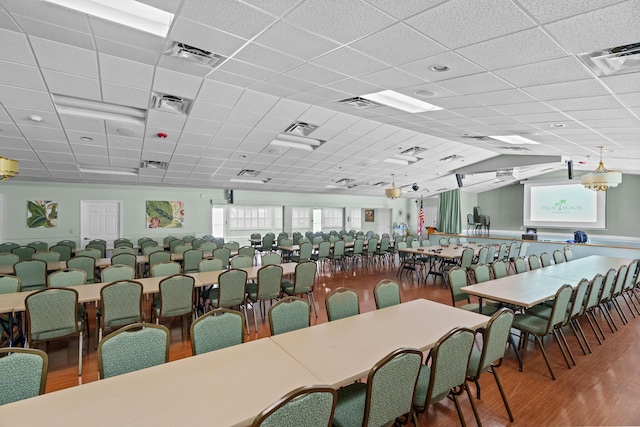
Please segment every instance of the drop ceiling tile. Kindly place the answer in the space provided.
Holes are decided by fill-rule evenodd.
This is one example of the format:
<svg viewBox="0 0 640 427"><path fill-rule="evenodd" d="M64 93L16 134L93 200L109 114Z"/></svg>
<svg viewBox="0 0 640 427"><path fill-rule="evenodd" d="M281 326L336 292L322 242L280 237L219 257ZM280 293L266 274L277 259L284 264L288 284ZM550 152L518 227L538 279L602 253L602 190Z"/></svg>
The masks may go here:
<svg viewBox="0 0 640 427"><path fill-rule="evenodd" d="M315 106L313 106L299 116L298 120L303 122L310 123L320 126L323 126L329 119L337 114L336 112L328 109Z"/></svg>
<svg viewBox="0 0 640 427"><path fill-rule="evenodd" d="M73 151L74 155L79 156L77 155L96 156L102 156L107 158L108 154L106 146L94 146L82 143L84 144L70 144ZM78 159L78 163L82 164L83 162Z"/></svg>
<svg viewBox="0 0 640 427"><path fill-rule="evenodd" d="M638 93L640 86L640 73L635 72L637 73L633 73L603 77L602 80L614 93Z"/></svg>
<svg viewBox="0 0 640 427"><path fill-rule="evenodd" d="M32 53L26 37L25 35L10 31L4 30L0 30L0 56L4 60L34 66L36 65L35 59Z"/></svg>
<svg viewBox="0 0 640 427"><path fill-rule="evenodd" d="M41 111L54 112L55 110L49 94L47 92L37 91L15 87L0 85L0 98L3 105L35 110L36 111Z"/></svg>
<svg viewBox="0 0 640 427"><path fill-rule="evenodd" d="M309 105L285 99L280 99L271 109L268 114L272 116L288 119L293 119L297 117L309 108Z"/></svg>
<svg viewBox="0 0 640 427"><path fill-rule="evenodd" d="M497 116L483 117L477 118L476 121L488 125L503 124L501 125L512 124L516 124L521 123L514 118L503 115Z"/></svg>
<svg viewBox="0 0 640 427"><path fill-rule="evenodd" d="M484 69L476 65L454 52L450 51L415 61L399 66L398 68L431 82L435 82L478 73L485 71ZM450 68L448 71L442 72L432 71L431 67L437 65L444 65Z"/></svg>
<svg viewBox="0 0 640 427"><path fill-rule="evenodd" d="M49 89L52 93L88 99L101 100L101 88L98 80L49 70L42 71Z"/></svg>
<svg viewBox="0 0 640 427"><path fill-rule="evenodd" d="M614 109L619 108L622 106L612 95L602 95L604 96L585 97L564 99L552 100L545 102L550 106L562 111L590 110L609 109ZM640 95L636 95L639 100L640 102Z"/></svg>
<svg viewBox="0 0 640 427"><path fill-rule="evenodd" d="M558 112L551 112L549 113L528 114L522 115L517 115L511 114L512 117L523 122L528 123L532 123L551 122L555 123L564 122L570 119L563 114Z"/></svg>
<svg viewBox="0 0 640 427"><path fill-rule="evenodd" d="M162 37L130 27L118 24L114 22L88 16L93 32L96 38L101 38L122 44L132 46L152 52L162 52L166 44L166 39Z"/></svg>
<svg viewBox="0 0 640 427"><path fill-rule="evenodd" d="M231 108L220 105L213 104L208 102L196 101L193 105L189 114L189 117L194 118L198 118L206 120L219 122L224 121L227 116L231 110Z"/></svg>
<svg viewBox="0 0 640 427"><path fill-rule="evenodd" d="M265 11L273 14L280 15L289 10L299 1L297 0L245 0L245 2Z"/></svg>
<svg viewBox="0 0 640 427"><path fill-rule="evenodd" d="M6 12L2 11L0 11L0 28L8 30L14 32L21 32L21 29L15 22Z"/></svg>
<svg viewBox="0 0 640 427"><path fill-rule="evenodd" d="M339 44L294 26L284 21L278 22L256 38L254 42L268 47L285 54L308 60L339 47Z"/></svg>
<svg viewBox="0 0 640 427"><path fill-rule="evenodd" d="M314 63L335 70L348 76L352 77L373 72L387 68L387 65L366 56L354 50L347 47L343 47L327 54L312 61Z"/></svg>
<svg viewBox="0 0 640 427"><path fill-rule="evenodd" d="M245 39L216 29L199 22L187 19L183 17L178 17L175 21L169 34L170 39L192 46L228 57L234 53L246 43Z"/></svg>
<svg viewBox="0 0 640 427"><path fill-rule="evenodd" d="M483 73L470 76L467 76L439 82L440 85L447 89L460 94L466 95L478 93L508 89L512 88L512 86L489 73Z"/></svg>
<svg viewBox="0 0 640 427"><path fill-rule="evenodd" d="M67 139L64 133L61 129L57 129L44 127L23 125L18 126L26 139L30 141L33 139L57 142L66 142Z"/></svg>
<svg viewBox="0 0 640 427"><path fill-rule="evenodd" d="M418 13L444 2L446 0L403 0L401 3L394 0L366 0L367 2L389 14L399 19L403 19Z"/></svg>
<svg viewBox="0 0 640 427"><path fill-rule="evenodd" d="M563 82L568 81L588 79L591 75L580 61L574 57L565 57L552 60L495 71L495 74L499 76L518 87L522 87Z"/></svg>
<svg viewBox="0 0 640 427"><path fill-rule="evenodd" d="M408 24L424 34L450 48L456 48L497 37L535 26L534 22L510 1L506 0L479 2L469 2L465 0L453 0L435 7L406 20Z"/></svg>
<svg viewBox="0 0 640 427"><path fill-rule="evenodd" d="M566 0L562 2L542 2L535 0L520 0L519 2L522 7L530 13L538 20L543 23L554 21L576 15L606 6L621 1L619 0Z"/></svg>
<svg viewBox="0 0 640 427"><path fill-rule="evenodd" d="M291 96L297 93L296 91L281 87L272 85L264 82L258 82L258 83L251 85L250 89L263 93L283 98L286 97Z"/></svg>
<svg viewBox="0 0 640 427"><path fill-rule="evenodd" d="M283 87L287 89L295 91L296 93L301 92L311 89L316 86L312 83L291 77L284 74L280 74L268 80L267 79L267 83Z"/></svg>
<svg viewBox="0 0 640 427"><path fill-rule="evenodd" d="M229 139L240 140L244 139L251 130L249 127L239 126L227 124L223 124L219 129L214 140L213 139L212 144L215 144L217 140L224 138Z"/></svg>
<svg viewBox="0 0 640 427"><path fill-rule="evenodd" d="M490 106L507 104L522 103L536 100L526 93L519 89L508 89L505 90L469 95L469 98L479 103Z"/></svg>
<svg viewBox="0 0 640 427"><path fill-rule="evenodd" d="M198 96L198 100L206 101L225 106L233 106L243 93L243 89L211 80L205 80Z"/></svg>
<svg viewBox="0 0 640 427"><path fill-rule="evenodd" d="M118 122L114 121L105 121L106 129L108 135L122 136L128 138L142 138L144 135L144 125L139 125L135 124Z"/></svg>
<svg viewBox="0 0 640 427"><path fill-rule="evenodd" d="M132 150L141 151L143 146L143 142L142 138L131 138L113 135L107 135L108 144L108 148L128 149Z"/></svg>
<svg viewBox="0 0 640 427"><path fill-rule="evenodd" d="M206 76L212 71L212 67L175 57L171 57L163 54L158 61L157 67L180 73L202 78Z"/></svg>
<svg viewBox="0 0 640 427"><path fill-rule="evenodd" d="M30 41L37 58L40 66L44 68L71 74L97 79L98 77L98 69L96 51L83 49L31 36Z"/></svg>
<svg viewBox="0 0 640 427"><path fill-rule="evenodd" d="M11 86L15 86L30 89L44 91L46 88L38 68L20 64L4 61L0 61L0 84Z"/></svg>
<svg viewBox="0 0 640 427"><path fill-rule="evenodd" d="M53 41L80 48L92 50L95 46L90 34L86 32L75 31L66 27L63 27L46 22L35 20L20 16L15 16L16 20L20 25L23 30L31 36Z"/></svg>
<svg viewBox="0 0 640 427"><path fill-rule="evenodd" d="M191 99L195 98L202 83L203 79L197 77L171 71L163 69L157 68L155 73L153 87L154 91L177 96L186 97Z"/></svg>
<svg viewBox="0 0 640 427"><path fill-rule="evenodd" d="M640 39L640 27L637 23L640 12L640 3L632 0L545 25L560 43L564 47L572 53L577 54L633 43Z"/></svg>
<svg viewBox="0 0 640 427"><path fill-rule="evenodd" d="M569 98L585 97L603 95L607 94L606 90L595 80L579 80L581 81L566 82L546 85L534 86L523 88L526 92L538 99L543 100L553 100Z"/></svg>
<svg viewBox="0 0 640 427"><path fill-rule="evenodd" d="M211 136L207 135L202 135L184 132L182 132L178 142L178 148L184 145L203 147L203 148L209 145L210 139L211 141Z"/></svg>
<svg viewBox="0 0 640 427"><path fill-rule="evenodd" d="M624 104L625 105L630 108L633 107L640 107L640 94L636 93L629 93L627 94L622 94L618 95L618 97Z"/></svg>
<svg viewBox="0 0 640 427"><path fill-rule="evenodd" d="M230 0L216 0L216 2L212 2L205 0L191 0L188 2L184 3L181 11L181 15L191 20L203 23L229 33L248 39L253 37L266 28L275 20L266 14L251 7L236 1Z"/></svg>
<svg viewBox="0 0 640 427"><path fill-rule="evenodd" d="M170 133L170 137L176 140L186 121L187 117L186 115L179 114L170 112L166 112L153 109L148 112L146 125L148 130L149 127L162 129L163 132Z"/></svg>
<svg viewBox="0 0 640 427"><path fill-rule="evenodd" d="M519 103L513 104L492 106L494 107L492 108L506 115L521 114L549 113L554 111L553 109L543 103L539 102L526 102L524 103Z"/></svg>
<svg viewBox="0 0 640 427"><path fill-rule="evenodd" d="M257 80L241 76L234 74L216 70L208 76L208 79L212 79L221 83L225 83L243 88L246 88L251 86L257 82Z"/></svg>
<svg viewBox="0 0 640 427"><path fill-rule="evenodd" d="M457 53L483 67L489 70L493 70L544 61L565 56L564 51L549 37L540 28L533 28L512 34L458 49ZM522 49L525 45L528 49Z"/></svg>
<svg viewBox="0 0 640 427"><path fill-rule="evenodd" d="M302 3L291 12L285 16L285 20L291 23L308 29L313 32L317 33L342 43L347 43L390 25L394 23L394 19L361 1L337 2L330 0L317 0L312 2L308 1ZM356 15L359 19L353 20Z"/></svg>
<svg viewBox="0 0 640 427"><path fill-rule="evenodd" d="M451 109L452 112L459 114L464 117L470 118L485 117L495 116L497 113L497 111L493 109L485 107L470 107L468 108L459 108Z"/></svg>
<svg viewBox="0 0 640 427"><path fill-rule="evenodd" d="M4 107L8 113L16 124L20 126L25 125L30 126L61 129L61 126L57 114L52 112L37 111L30 109L26 109L14 107L8 107ZM40 117L41 121L35 121L30 119L31 115L36 115Z"/></svg>
<svg viewBox="0 0 640 427"><path fill-rule="evenodd" d="M140 164L140 158L141 154L139 150L134 150L115 148L110 147L108 151L111 162L110 162L113 166L113 158L119 158L128 159L134 162L136 166Z"/></svg>
<svg viewBox="0 0 640 427"><path fill-rule="evenodd" d="M263 114L248 111L239 109L233 109L227 117L225 123L229 124L249 127L253 127L263 118Z"/></svg>
<svg viewBox="0 0 640 427"><path fill-rule="evenodd" d="M184 130L185 132L209 136L214 135L218 128L220 127L221 123L219 122L200 119L193 117L187 118L187 121Z"/></svg>
<svg viewBox="0 0 640 427"><path fill-rule="evenodd" d="M329 88L350 94L351 95L361 95L369 93L377 92L383 90L384 88L356 79L345 79L345 80L327 85Z"/></svg>
<svg viewBox="0 0 640 427"><path fill-rule="evenodd" d="M277 97L249 90L244 92L234 107L258 113L266 113L275 105L278 100Z"/></svg>
<svg viewBox="0 0 640 427"><path fill-rule="evenodd" d="M235 55L234 58L255 65L276 71L282 72L295 67L303 63L302 60L293 57L259 45L254 43L250 43Z"/></svg>
<svg viewBox="0 0 640 427"><path fill-rule="evenodd" d="M595 110L591 110L577 111L573 111L568 114L572 117L577 120L582 120L613 119L634 119L633 115L627 110L623 109L601 109Z"/></svg>
<svg viewBox="0 0 640 427"><path fill-rule="evenodd" d="M159 53L146 50L98 37L96 37L95 41L98 51L105 54L121 57L129 60L146 64L154 66L156 64L160 55Z"/></svg>
<svg viewBox="0 0 640 427"><path fill-rule="evenodd" d="M151 91L148 89L140 89L103 81L102 85L103 101L114 104L130 106L141 109L148 109Z"/></svg>
<svg viewBox="0 0 640 427"><path fill-rule="evenodd" d="M153 81L154 67L137 62L117 57L111 55L99 54L100 76L103 81L111 82L128 86L132 86L144 89L150 89Z"/></svg>
<svg viewBox="0 0 640 427"><path fill-rule="evenodd" d="M396 89L406 87L411 87L426 83L422 80L396 68L389 68L361 76L358 79L389 89Z"/></svg>
<svg viewBox="0 0 640 427"><path fill-rule="evenodd" d="M326 68L309 63L305 63L297 67L286 72L285 75L300 79L320 85L325 85L348 78L343 74L337 73Z"/></svg>
<svg viewBox="0 0 640 427"><path fill-rule="evenodd" d="M225 72L246 77L260 81L265 80L277 74L275 71L269 70L239 61L233 60L228 60L217 69Z"/></svg>
<svg viewBox="0 0 640 427"><path fill-rule="evenodd" d="M399 23L357 41L350 45L353 49L357 50L388 64L397 65L417 60L415 59L431 56L442 52L446 49L404 24ZM397 47L402 45L402 50Z"/></svg>
<svg viewBox="0 0 640 427"><path fill-rule="evenodd" d="M316 97L328 102L332 102L349 97L349 94L342 92L336 91L332 89L325 87L317 87L313 89L306 92L306 94Z"/></svg>
<svg viewBox="0 0 640 427"><path fill-rule="evenodd" d="M284 131L294 120L285 118L281 118L267 115L263 117L263 119L255 126L259 129L267 131L275 132L279 133Z"/></svg>

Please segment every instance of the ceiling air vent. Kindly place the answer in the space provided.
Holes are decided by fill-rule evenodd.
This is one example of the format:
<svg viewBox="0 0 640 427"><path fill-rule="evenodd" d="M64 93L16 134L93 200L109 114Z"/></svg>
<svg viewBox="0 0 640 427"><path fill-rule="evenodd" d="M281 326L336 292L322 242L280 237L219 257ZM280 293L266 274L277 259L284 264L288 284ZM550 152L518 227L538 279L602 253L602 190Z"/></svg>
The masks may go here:
<svg viewBox="0 0 640 427"><path fill-rule="evenodd" d="M191 100L171 95L153 92L151 103L151 108L163 111L186 115L189 111L191 103Z"/></svg>
<svg viewBox="0 0 640 427"><path fill-rule="evenodd" d="M625 74L640 71L640 43L629 44L577 55L583 62L599 76L607 76L615 74Z"/></svg>
<svg viewBox="0 0 640 427"><path fill-rule="evenodd" d="M285 129L284 133L305 137L315 130L318 126L302 122L295 122L286 129Z"/></svg>
<svg viewBox="0 0 640 427"><path fill-rule="evenodd" d="M422 147L416 146L409 148L402 151L401 152L400 154L408 156L415 156L420 153L421 153L428 150L427 149Z"/></svg>
<svg viewBox="0 0 640 427"><path fill-rule="evenodd" d="M339 103L351 106L360 109L379 107L381 106L381 104L359 97L355 97L336 101Z"/></svg>
<svg viewBox="0 0 640 427"><path fill-rule="evenodd" d="M195 47L176 41L172 41L164 53L165 55L178 58L183 59L203 65L211 67L215 67L228 58L196 47Z"/></svg>
<svg viewBox="0 0 640 427"><path fill-rule="evenodd" d="M375 187L381 187L385 186L389 184L388 182L384 182L380 181L381 182L369 183L370 186Z"/></svg>
<svg viewBox="0 0 640 427"><path fill-rule="evenodd" d="M343 178L338 180L334 183L341 185L344 185L349 184L355 181L355 179Z"/></svg>
<svg viewBox="0 0 640 427"><path fill-rule="evenodd" d="M459 159L460 159L464 156L457 155L453 154L455 155L452 155L439 159L439 161L451 161Z"/></svg>
<svg viewBox="0 0 640 427"><path fill-rule="evenodd" d="M531 150L525 147L517 146L505 146L497 148L510 151L523 152L527 152L531 151Z"/></svg>
<svg viewBox="0 0 640 427"><path fill-rule="evenodd" d="M493 139L487 136L480 136L466 135L462 135L462 137L466 139L483 140L491 140Z"/></svg>
<svg viewBox="0 0 640 427"><path fill-rule="evenodd" d="M260 173L260 171L245 169L239 172L237 176L242 177L255 177L259 175Z"/></svg>
<svg viewBox="0 0 640 427"><path fill-rule="evenodd" d="M151 160L143 160L141 163L141 168L151 169L162 170L166 170L168 165L166 162L155 161Z"/></svg>

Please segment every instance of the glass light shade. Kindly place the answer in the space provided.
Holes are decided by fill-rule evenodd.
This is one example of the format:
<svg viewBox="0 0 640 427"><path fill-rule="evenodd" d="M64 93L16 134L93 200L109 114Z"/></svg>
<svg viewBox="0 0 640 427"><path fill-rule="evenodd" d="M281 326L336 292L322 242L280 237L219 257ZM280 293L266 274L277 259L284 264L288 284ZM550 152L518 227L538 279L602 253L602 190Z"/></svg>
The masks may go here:
<svg viewBox="0 0 640 427"><path fill-rule="evenodd" d="M9 178L14 177L19 171L19 162L15 160L10 159L0 156L0 180L5 180Z"/></svg>

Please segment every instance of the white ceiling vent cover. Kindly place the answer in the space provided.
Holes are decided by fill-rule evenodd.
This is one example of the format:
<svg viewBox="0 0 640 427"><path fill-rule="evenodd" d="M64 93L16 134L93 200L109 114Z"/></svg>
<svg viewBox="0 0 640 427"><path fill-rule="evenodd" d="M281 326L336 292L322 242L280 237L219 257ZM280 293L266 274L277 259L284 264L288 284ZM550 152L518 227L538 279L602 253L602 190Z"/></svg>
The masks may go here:
<svg viewBox="0 0 640 427"><path fill-rule="evenodd" d="M640 42L586 53L577 56L599 76L607 76L615 74L625 74L640 71Z"/></svg>
<svg viewBox="0 0 640 427"><path fill-rule="evenodd" d="M245 169L244 169L240 171L237 176L240 177L254 177L258 176L261 172L260 171Z"/></svg>
<svg viewBox="0 0 640 427"><path fill-rule="evenodd" d="M307 136L319 126L302 122L295 122L287 128L284 132L285 133L300 136Z"/></svg>
<svg viewBox="0 0 640 427"><path fill-rule="evenodd" d="M157 161L149 160L143 160L141 163L141 168L151 169L162 170L166 170L168 165L166 162Z"/></svg>
<svg viewBox="0 0 640 427"><path fill-rule="evenodd" d="M189 112L192 102L190 99L182 98L177 96L153 92L151 103L151 108L158 110L179 114L185 115Z"/></svg>
<svg viewBox="0 0 640 427"><path fill-rule="evenodd" d="M382 105L373 101L359 97L355 97L336 101L339 103L351 106L360 109L378 107L382 106Z"/></svg>
<svg viewBox="0 0 640 427"><path fill-rule="evenodd" d="M214 68L222 62L227 59L226 57L206 50L175 41L172 41L164 53L165 55L182 59L202 65L208 66Z"/></svg>

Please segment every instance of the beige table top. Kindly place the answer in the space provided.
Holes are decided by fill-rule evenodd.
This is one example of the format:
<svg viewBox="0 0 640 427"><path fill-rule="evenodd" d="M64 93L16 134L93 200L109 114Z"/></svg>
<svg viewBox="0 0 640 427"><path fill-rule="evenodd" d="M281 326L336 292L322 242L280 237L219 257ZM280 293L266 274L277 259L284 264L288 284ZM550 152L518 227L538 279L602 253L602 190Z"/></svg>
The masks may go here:
<svg viewBox="0 0 640 427"><path fill-rule="evenodd" d="M372 366L390 352L401 347L413 347L423 351L433 347L436 341L447 332L457 326L467 326L474 330L487 324L488 317L428 300L418 299L394 306L358 315L270 337L324 383L336 387L345 385L365 376Z"/></svg>
<svg viewBox="0 0 640 427"><path fill-rule="evenodd" d="M218 283L218 279L220 274L227 270L220 271L216 271L193 273L193 276L197 278L201 282L203 286L213 285ZM297 263L293 262L278 264L283 267L283 276L295 274L295 270ZM257 279L258 270L262 267L258 266L255 266L253 267L241 268L241 270L247 271L248 275L247 280L253 280Z"/></svg>
<svg viewBox="0 0 640 427"><path fill-rule="evenodd" d="M47 262L47 271L54 271L66 268L66 261L58 261L54 262ZM0 274L10 275L14 275L14 267L11 265L2 265L0 268Z"/></svg>
<svg viewBox="0 0 640 427"><path fill-rule="evenodd" d="M92 427L110 426L162 426L199 425L209 417L214 426L248 426L259 412L288 392L303 385L320 384L319 380L271 340L267 338L212 352L171 362L163 365L51 393L6 405L0 406L0 425L41 426L51 425L78 426L89 423Z"/></svg>
<svg viewBox="0 0 640 427"><path fill-rule="evenodd" d="M583 277L590 279L597 273L605 274L610 267L616 268L625 263L626 259L596 256L591 256L565 263L546 267L474 285L462 287L462 291L475 296L486 298L528 308L553 298L558 289L565 284L569 284L575 287Z"/></svg>
<svg viewBox="0 0 640 427"><path fill-rule="evenodd" d="M25 296L30 293L12 293L0 294L0 314L14 313L14 308L22 302L23 303Z"/></svg>
<svg viewBox="0 0 640 427"><path fill-rule="evenodd" d="M468 243L463 246L459 245L439 246L437 245L415 248L398 249L399 252L411 253L423 256L432 256L449 259L460 258L462 255L463 250L469 247L473 249L475 254L485 245L473 243Z"/></svg>

